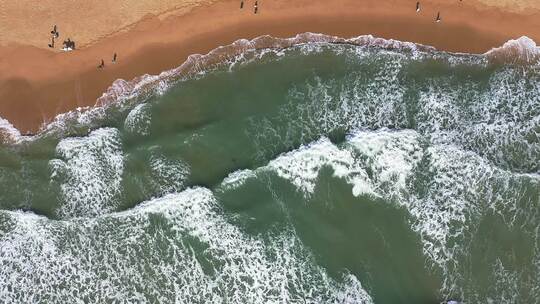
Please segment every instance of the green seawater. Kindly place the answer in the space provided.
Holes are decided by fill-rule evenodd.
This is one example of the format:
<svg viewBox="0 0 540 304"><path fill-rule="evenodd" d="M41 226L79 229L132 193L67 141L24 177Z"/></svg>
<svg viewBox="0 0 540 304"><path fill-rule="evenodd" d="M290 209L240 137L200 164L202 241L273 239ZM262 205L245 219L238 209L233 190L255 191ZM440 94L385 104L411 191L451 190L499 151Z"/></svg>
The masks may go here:
<svg viewBox="0 0 540 304"><path fill-rule="evenodd" d="M464 303L540 303L540 69L535 65L492 65L483 56L347 45L305 44L278 51L258 50L188 78L175 81L101 109L66 120L33 139L0 145L0 303L445 303L451 299Z"/></svg>

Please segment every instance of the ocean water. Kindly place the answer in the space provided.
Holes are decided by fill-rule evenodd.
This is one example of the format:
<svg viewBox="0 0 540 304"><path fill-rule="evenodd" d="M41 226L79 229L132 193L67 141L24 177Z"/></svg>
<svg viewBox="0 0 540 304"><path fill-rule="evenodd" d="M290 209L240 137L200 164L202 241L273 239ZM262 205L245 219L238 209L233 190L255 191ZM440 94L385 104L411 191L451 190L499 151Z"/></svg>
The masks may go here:
<svg viewBox="0 0 540 304"><path fill-rule="evenodd" d="M145 76L132 83L118 80L103 97L103 107L64 114L38 135L28 139L15 134L0 147L0 303L445 303L451 299L466 303L540 303L540 69L528 39L485 55L452 54L410 44L366 38L370 43L305 42L278 49L246 49L224 61L196 68L181 77L176 69L157 76ZM494 62L509 55L517 61Z"/></svg>

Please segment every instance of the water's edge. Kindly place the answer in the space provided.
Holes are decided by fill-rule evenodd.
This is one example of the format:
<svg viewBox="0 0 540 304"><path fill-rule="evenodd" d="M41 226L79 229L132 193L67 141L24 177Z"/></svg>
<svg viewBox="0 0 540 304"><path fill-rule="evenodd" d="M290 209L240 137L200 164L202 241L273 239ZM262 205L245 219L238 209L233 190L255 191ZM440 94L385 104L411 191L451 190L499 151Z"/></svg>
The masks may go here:
<svg viewBox="0 0 540 304"><path fill-rule="evenodd" d="M62 129L68 120L83 121L88 120L88 112L103 110L109 106L144 94L153 90L163 92L176 81L194 76L224 65L233 59L250 51L269 50L277 51L304 44L344 44L358 46L373 47L388 50L401 50L411 52L442 53L451 54L457 56L465 56L470 55L483 57L491 64L521 64L532 65L537 64L540 59L540 47L530 38L523 36L517 39L508 41L500 47L494 48L483 54L452 53L440 51L431 46L391 39L378 38L371 35L364 35L348 39L329 35L306 32L290 38L278 38L268 35L259 36L251 40L245 39L240 39L226 46L219 46L205 55L197 54L190 55L184 63L178 67L164 71L157 75L146 74L127 81L123 79L117 79L111 85L96 101L95 106L80 107L68 112L60 114L53 118L50 123L44 123L35 134L23 134L9 121L0 116L0 144L15 144L32 140L52 131Z"/></svg>

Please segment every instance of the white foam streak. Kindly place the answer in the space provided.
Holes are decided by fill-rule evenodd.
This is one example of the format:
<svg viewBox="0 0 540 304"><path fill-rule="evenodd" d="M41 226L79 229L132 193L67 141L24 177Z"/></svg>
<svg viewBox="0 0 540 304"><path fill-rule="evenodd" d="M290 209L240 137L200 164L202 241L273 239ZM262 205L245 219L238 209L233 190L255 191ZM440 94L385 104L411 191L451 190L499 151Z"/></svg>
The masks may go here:
<svg viewBox="0 0 540 304"><path fill-rule="evenodd" d="M256 173L254 171L247 169L243 169L245 170L237 170L230 174L222 181L221 186L224 189L231 190L239 187L245 183L248 180L256 177Z"/></svg>
<svg viewBox="0 0 540 304"><path fill-rule="evenodd" d="M19 143L22 139L22 137L20 131L16 128L7 120L0 117L0 142L15 143Z"/></svg>
<svg viewBox="0 0 540 304"><path fill-rule="evenodd" d="M151 121L149 105L145 103L137 105L133 108L127 116L124 123L124 127L127 132L141 136L145 136L149 135Z"/></svg>
<svg viewBox="0 0 540 304"><path fill-rule="evenodd" d="M81 216L94 216L113 211L117 204L118 197L121 191L123 168L123 155L121 147L120 135L117 129L105 128L93 131L86 137L62 139L57 146L56 152L59 158L50 161L52 181L59 184L62 204L58 209L58 216L62 218Z"/></svg>
<svg viewBox="0 0 540 304"><path fill-rule="evenodd" d="M354 133L347 138L348 145L352 146L356 152L367 158L366 165L373 169L377 173L375 176L377 183L383 185L391 185L389 189L394 189L391 191L403 191L407 189L406 180L413 169L423 157L423 150L420 146L418 133L408 130L397 132L393 132L383 130L376 132L367 132L363 131Z"/></svg>
<svg viewBox="0 0 540 304"><path fill-rule="evenodd" d="M330 142L327 138L323 138L315 143L300 148L296 150L282 155L271 161L264 169L275 171L279 176L288 180L300 190L306 194L310 194L314 191L319 172L325 166L332 168L334 176L342 178L349 178L354 179L357 183L364 182L358 189L358 195L361 191L368 191L364 194L375 194L374 190L369 184L369 180L365 171L358 167L352 154L351 151L341 150Z"/></svg>

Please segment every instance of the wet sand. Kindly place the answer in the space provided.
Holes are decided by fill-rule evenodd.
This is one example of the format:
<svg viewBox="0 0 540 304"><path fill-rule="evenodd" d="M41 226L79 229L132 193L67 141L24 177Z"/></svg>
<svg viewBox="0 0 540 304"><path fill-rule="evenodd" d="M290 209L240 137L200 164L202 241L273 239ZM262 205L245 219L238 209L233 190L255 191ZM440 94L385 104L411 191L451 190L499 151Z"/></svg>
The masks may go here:
<svg viewBox="0 0 540 304"><path fill-rule="evenodd" d="M245 1L244 9L240 11L240 1L222 0L211 4L203 4L186 12L185 7L177 12L168 10L165 16L146 15L141 21L123 31L111 28L111 34L95 41L89 38L86 47L70 52L47 49L46 43L42 46L10 42L0 48L0 116L8 120L22 132L34 131L57 115L81 106L92 106L113 81L120 78L128 80L143 74L154 74L180 65L190 54L199 53L204 54L221 45L226 45L240 38L252 38L267 34L278 37L290 37L302 32L314 32L346 37L352 37L365 34L431 45L439 49L458 52L482 53L511 39L525 35L540 42L540 14L531 9L519 13L470 1L445 1L439 0L421 1L422 9L420 13L415 12L416 1L400 0L368 0L360 2L356 0L300 0L294 1L274 0L270 1L260 0L258 14L253 14L253 1ZM441 12L442 23L434 23L437 10ZM118 62L112 65L111 60L114 52L118 53ZM96 69L101 59L105 59L105 69Z"/></svg>

